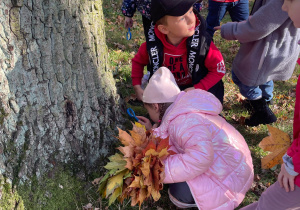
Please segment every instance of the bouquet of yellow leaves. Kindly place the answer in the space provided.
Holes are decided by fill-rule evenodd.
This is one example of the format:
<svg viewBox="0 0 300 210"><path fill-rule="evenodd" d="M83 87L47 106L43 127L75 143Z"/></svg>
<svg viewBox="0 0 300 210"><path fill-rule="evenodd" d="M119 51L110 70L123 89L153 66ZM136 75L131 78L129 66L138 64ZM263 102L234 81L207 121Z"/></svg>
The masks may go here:
<svg viewBox="0 0 300 210"><path fill-rule="evenodd" d="M144 126L136 122L129 134L119 128L119 134L118 138L124 146L118 147L121 154L117 153L109 158L110 162L104 167L109 170L99 183L99 191L103 198L109 198L109 206L117 199L122 203L125 198L131 198L131 206L135 206L138 202L140 207L142 203L145 199L152 197L156 202L160 197L160 191L163 187L164 173L164 165L162 161L174 152L168 150L170 146L169 143L169 138L163 139L154 136L151 131L146 131Z"/></svg>

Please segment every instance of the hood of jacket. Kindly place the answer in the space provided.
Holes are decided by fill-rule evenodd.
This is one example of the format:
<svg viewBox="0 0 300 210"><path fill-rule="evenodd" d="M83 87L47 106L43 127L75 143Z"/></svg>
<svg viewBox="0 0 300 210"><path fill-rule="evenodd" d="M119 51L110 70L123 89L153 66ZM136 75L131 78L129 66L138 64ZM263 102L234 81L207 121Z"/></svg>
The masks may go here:
<svg viewBox="0 0 300 210"><path fill-rule="evenodd" d="M222 105L218 99L212 94L206 91L200 89L197 89L186 92L183 91L179 93L175 101L166 111L162 120L162 122L159 128L161 132L162 132L166 131L170 122L171 121L178 116L190 113L199 113L213 115L218 115L221 113L222 109Z"/></svg>

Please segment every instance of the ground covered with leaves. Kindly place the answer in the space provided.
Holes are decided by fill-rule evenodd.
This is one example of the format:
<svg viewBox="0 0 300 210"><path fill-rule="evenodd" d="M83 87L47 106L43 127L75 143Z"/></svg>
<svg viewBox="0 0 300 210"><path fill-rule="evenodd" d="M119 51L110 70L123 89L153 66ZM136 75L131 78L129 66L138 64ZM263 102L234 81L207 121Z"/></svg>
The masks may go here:
<svg viewBox="0 0 300 210"><path fill-rule="evenodd" d="M239 48L239 42L235 41L227 41L221 38L219 32L215 32L214 42L221 51L225 61L227 72L223 79L225 86L225 93L223 110L222 114L230 124L232 124L245 138L249 146L252 155L255 173L255 179L253 184L239 208L256 201L264 190L276 181L280 169L280 165L276 165L270 169L262 169L261 164L261 159L269 154L258 146L262 139L268 136L268 130L266 125L262 125L255 127L250 127L243 125L243 121L249 114L240 101L244 100L239 93L237 86L231 81L231 64ZM127 107L123 107L126 114L125 108L129 107L133 109L137 115L146 115L146 111L143 107L141 103L136 100L131 83L131 60L136 53L140 45L145 41L141 17L140 13L136 12L134 19L134 24L131 29L132 35L132 39L128 41L125 36L127 31L124 27L124 17L121 13L121 0L105 0L103 4L106 28L106 39L109 50L110 66L113 72L121 98L126 102ZM300 67L296 67L293 76L287 81L276 81L274 89L274 104L270 106L279 120L271 125L283 131L289 136L292 137L292 129L293 115L295 100L295 91L297 79L300 71ZM161 198L156 202L150 199L141 206L141 209L177 209L169 200L167 193L167 186L165 186L161 193ZM100 202L103 209L138 209L139 207L131 207L129 202L123 202L123 204L112 204L109 208L105 200ZM204 2L204 8L201 12L203 16L207 16L207 2ZM227 16L223 19L223 23L230 21L230 18ZM130 123L128 129L132 129Z"/></svg>

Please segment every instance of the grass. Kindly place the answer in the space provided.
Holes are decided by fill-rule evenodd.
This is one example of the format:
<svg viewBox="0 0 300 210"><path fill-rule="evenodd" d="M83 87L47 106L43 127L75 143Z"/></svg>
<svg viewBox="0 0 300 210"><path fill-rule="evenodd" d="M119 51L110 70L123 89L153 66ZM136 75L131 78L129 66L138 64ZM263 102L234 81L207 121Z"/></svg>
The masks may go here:
<svg viewBox="0 0 300 210"><path fill-rule="evenodd" d="M262 125L255 127L249 127L239 124L238 121L242 116L249 116L248 112L243 108L236 95L239 91L236 85L232 83L230 68L233 60L239 48L239 42L235 41L227 41L221 38L219 32L215 32L214 42L222 53L226 64L227 72L223 80L225 84L225 91L224 106L222 114L227 120L231 124L243 135L247 142L251 151L256 178L252 189L247 193L243 202L238 208L256 201L264 190L274 182L279 172L279 167L275 167L270 170L262 170L260 164L261 158L267 154L259 148L258 143L269 134L266 126ZM134 24L131 30L132 34L132 38L129 42L126 38L126 30L124 27L124 17L121 13L121 0L107 0L103 2L103 9L105 17L106 35L107 44L109 49L110 67L113 71L119 93L122 99L127 101L134 92L131 83L131 59L136 53L141 43L145 41L140 13L136 12L134 18ZM298 76L300 72L300 68L296 67L293 76L287 81L276 81L274 91L274 104L271 108L279 119L273 125L292 136L292 130L293 114L295 99L295 89ZM176 209L176 207L169 201L166 190L163 190L161 199L157 202L148 201L142 205L142 209ZM138 209L138 207L130 207L130 203L122 206L117 204L112 205L109 209ZM145 112L141 106L136 106L127 103L127 106L132 108L139 114L144 114ZM203 16L207 16L207 2L201 12ZM223 23L230 21L229 15L224 17Z"/></svg>

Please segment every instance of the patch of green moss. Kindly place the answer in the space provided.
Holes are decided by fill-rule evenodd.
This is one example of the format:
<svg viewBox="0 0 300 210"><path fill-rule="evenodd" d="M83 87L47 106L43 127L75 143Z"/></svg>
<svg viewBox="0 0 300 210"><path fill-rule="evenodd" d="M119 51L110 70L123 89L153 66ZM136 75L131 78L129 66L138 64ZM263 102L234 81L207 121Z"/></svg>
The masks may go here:
<svg viewBox="0 0 300 210"><path fill-rule="evenodd" d="M23 201L21 197L16 190L13 190L11 185L7 180L6 178L0 175L0 197L1 195L0 202L0 210L21 210L25 209Z"/></svg>
<svg viewBox="0 0 300 210"><path fill-rule="evenodd" d="M60 170L51 178L45 176L39 180L35 177L32 178L31 182L24 183L23 185L19 185L18 190L19 193L22 197L26 209L41 209L45 210L62 209L80 209L84 204L88 203L84 195L84 183L80 181L73 176L69 173L62 170Z"/></svg>

